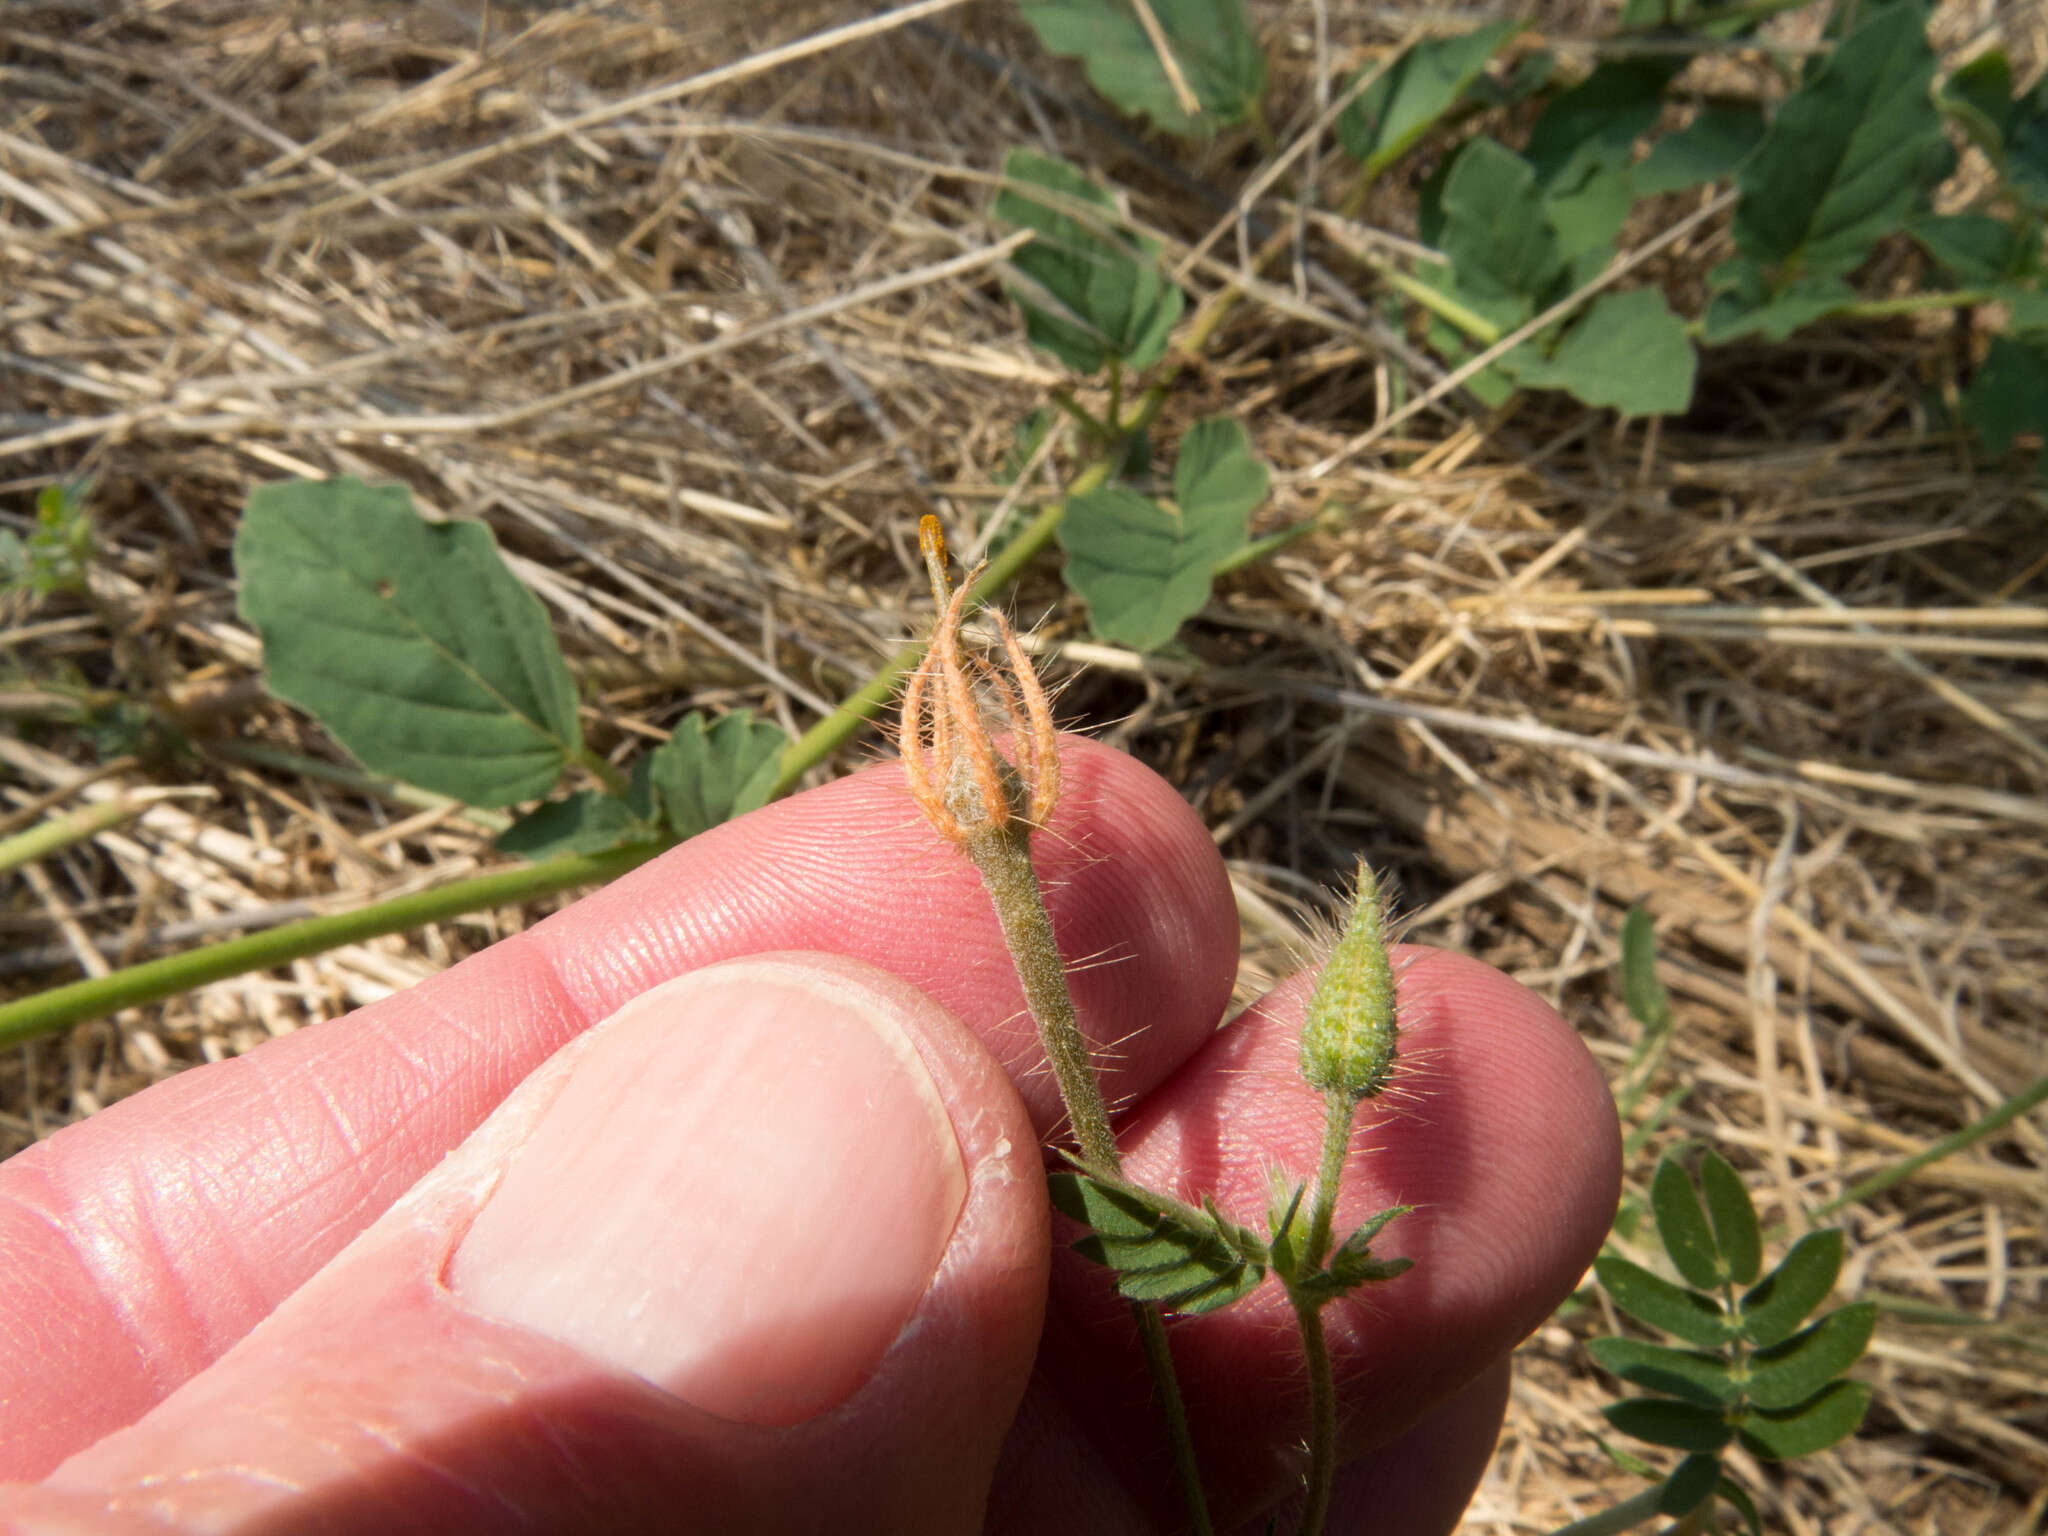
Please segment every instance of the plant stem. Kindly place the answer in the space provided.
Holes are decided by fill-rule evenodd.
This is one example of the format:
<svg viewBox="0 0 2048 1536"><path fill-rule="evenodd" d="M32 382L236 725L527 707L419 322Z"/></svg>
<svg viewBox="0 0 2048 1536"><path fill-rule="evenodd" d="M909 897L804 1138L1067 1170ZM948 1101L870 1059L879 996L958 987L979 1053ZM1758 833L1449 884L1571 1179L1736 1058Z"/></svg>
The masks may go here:
<svg viewBox="0 0 2048 1536"><path fill-rule="evenodd" d="M1318 1174L1311 1210L1306 1262L1310 1269L1320 1268L1327 1259L1342 1168L1348 1152L1356 1102L1340 1092L1325 1093L1325 1127Z"/></svg>
<svg viewBox="0 0 2048 1536"><path fill-rule="evenodd" d="M117 826L140 815L150 807L147 799L123 797L87 806L60 816L52 817L0 841L0 873L34 861Z"/></svg>
<svg viewBox="0 0 2048 1536"><path fill-rule="evenodd" d="M1941 1159L1968 1148L2048 1100L2048 1075L2044 1075L1978 1120L1920 1152L1862 1180L1811 1213L1818 1220L1897 1185L1921 1169Z"/></svg>
<svg viewBox="0 0 2048 1536"><path fill-rule="evenodd" d="M1290 1290L1310 1378L1312 1415L1310 1443L1311 1456L1305 1500L1295 1536L1320 1536L1329 1506L1336 1461L1336 1404L1334 1380L1319 1306Z"/></svg>
<svg viewBox="0 0 2048 1536"><path fill-rule="evenodd" d="M586 746L577 752L574 761L599 780L610 794L623 800L628 795L628 783L626 777L601 756Z"/></svg>
<svg viewBox="0 0 2048 1536"><path fill-rule="evenodd" d="M1154 1303L1132 1302L1130 1308L1167 1427L1176 1481L1181 1491L1194 1536L1213 1536L1213 1527L1207 1509L1183 1397L1180 1392L1161 1313Z"/></svg>
<svg viewBox="0 0 2048 1536"><path fill-rule="evenodd" d="M1597 1514L1556 1529L1548 1536L1611 1536L1630 1529L1656 1516L1665 1485L1661 1481L1625 1501Z"/></svg>
<svg viewBox="0 0 2048 1536"><path fill-rule="evenodd" d="M1056 388L1051 393L1051 400L1074 420L1088 439L1097 446L1109 444L1117 436L1113 424L1115 417L1113 408L1107 420L1098 417L1084 406L1065 388Z"/></svg>
<svg viewBox="0 0 2048 1536"><path fill-rule="evenodd" d="M1120 1177L1123 1166L1085 1038L1079 1029L1066 979L1066 969L1031 861L1028 824L1013 815L1003 827L969 833L965 849L987 888L1083 1159L1092 1167ZM1151 1303L1133 1302L1131 1308L1143 1351L1164 1414L1176 1477L1195 1536L1212 1533L1185 1409L1159 1309Z"/></svg>
<svg viewBox="0 0 2048 1536"><path fill-rule="evenodd" d="M516 904L615 878L662 851L661 844L639 844L594 855L573 855L477 876L352 911L317 917L170 956L0 1004L0 1048L20 1044L71 1025L130 1007L153 1003L228 977L278 966L343 945L411 929L483 909Z"/></svg>
<svg viewBox="0 0 2048 1536"><path fill-rule="evenodd" d="M1299 1325L1311 1391L1310 1463L1305 1501L1295 1536L1319 1536L1327 1513L1336 1464L1336 1395L1319 1303L1307 1297L1289 1281L1286 1288ZM1325 1098L1324 1134L1303 1259L1303 1272L1319 1271L1327 1260L1342 1169L1348 1150L1357 1101L1342 1092L1327 1092Z"/></svg>
<svg viewBox="0 0 2048 1536"><path fill-rule="evenodd" d="M1080 1031L1065 979L1065 967L1042 897L1028 849L1029 826L1014 817L1002 828L971 833L965 849L980 874L998 916L1004 939L1063 1100L1079 1150L1086 1163L1120 1175L1120 1156L1086 1042Z"/></svg>

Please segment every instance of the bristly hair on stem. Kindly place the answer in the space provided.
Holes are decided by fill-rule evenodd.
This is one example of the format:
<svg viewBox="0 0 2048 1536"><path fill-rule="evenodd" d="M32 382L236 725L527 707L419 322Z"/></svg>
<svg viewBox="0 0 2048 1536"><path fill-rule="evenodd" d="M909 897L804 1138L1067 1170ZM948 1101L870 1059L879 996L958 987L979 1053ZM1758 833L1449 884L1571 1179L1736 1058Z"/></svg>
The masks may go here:
<svg viewBox="0 0 2048 1536"><path fill-rule="evenodd" d="M1088 1044L1078 1025L1059 948L1032 863L1029 836L1053 811L1061 788L1057 740L1044 688L1005 618L990 609L1005 666L964 650L959 633L978 570L955 589L947 573L945 539L936 517L922 518L918 537L939 612L927 652L906 680L898 740L909 790L928 822L974 863L992 902L1027 1005L1064 1103L1083 1166L1116 1178L1122 1164ZM1132 1302L1134 1325L1165 1416L1176 1477L1195 1536L1213 1536L1188 1423L1158 1307L1148 1302ZM996 749L985 717L999 711L1010 727L1006 754Z"/></svg>

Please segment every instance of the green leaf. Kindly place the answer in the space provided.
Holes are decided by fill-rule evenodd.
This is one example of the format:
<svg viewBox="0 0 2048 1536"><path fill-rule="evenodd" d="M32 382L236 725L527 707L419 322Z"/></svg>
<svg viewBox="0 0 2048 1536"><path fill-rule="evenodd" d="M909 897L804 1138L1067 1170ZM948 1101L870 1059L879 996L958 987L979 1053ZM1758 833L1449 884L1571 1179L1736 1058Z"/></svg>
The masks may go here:
<svg viewBox="0 0 2048 1536"><path fill-rule="evenodd" d="M749 710L729 713L708 727L702 713L693 711L677 724L669 740L649 756L649 776L664 818L676 838L687 839L766 803L789 740L781 728L770 722L754 720Z"/></svg>
<svg viewBox="0 0 2048 1536"><path fill-rule="evenodd" d="M1435 243L1448 256L1461 292L1524 300L1544 292L1564 270L1566 260L1547 216L1535 171L1523 158L1489 138L1475 138L1457 155L1440 197L1442 229Z"/></svg>
<svg viewBox="0 0 2048 1536"><path fill-rule="evenodd" d="M1751 1356L1745 1392L1749 1400L1762 1410L1786 1409L1809 1398L1828 1382L1855 1364L1869 1344L1878 1315L1877 1304L1867 1301L1842 1307L1784 1342Z"/></svg>
<svg viewBox="0 0 2048 1536"><path fill-rule="evenodd" d="M1595 276L1611 261L1613 244L1635 202L1632 174L1628 168L1595 161L1581 174L1575 173L1552 184L1545 190L1544 213L1555 235L1561 257L1591 269L1572 274L1578 281Z"/></svg>
<svg viewBox="0 0 2048 1536"><path fill-rule="evenodd" d="M1159 271L1159 242L1135 233L1122 222L1114 197L1069 163L1019 148L1006 157L1003 182L990 207L994 219L1034 231L1037 237L1010 259L1018 280L1005 285L1025 315L1028 339L1079 373L1093 374L1114 357L1138 371L1160 359L1185 301L1180 289Z"/></svg>
<svg viewBox="0 0 2048 1536"><path fill-rule="evenodd" d="M1992 296L1995 301L2005 305L2009 312L2009 333L2016 336L2022 333L2048 331L2048 290L2022 287L2015 284L2002 284L1995 289Z"/></svg>
<svg viewBox="0 0 2048 1536"><path fill-rule="evenodd" d="M1075 1170L1051 1174L1047 1182L1054 1208L1091 1229L1073 1247L1084 1256L1115 1271L1118 1291L1130 1300L1157 1302L1183 1312L1204 1312L1227 1304L1250 1292L1264 1277L1269 1255L1252 1233L1222 1217L1211 1202L1202 1211L1143 1188Z"/></svg>
<svg viewBox="0 0 2048 1536"><path fill-rule="evenodd" d="M1683 59L1646 55L1600 63L1586 79L1550 102L1536 121L1523 153L1542 183L1572 185L1594 164L1629 165L1633 143L1653 126L1663 110L1665 88L1683 66Z"/></svg>
<svg viewBox="0 0 2048 1536"><path fill-rule="evenodd" d="M1743 1518L1750 1536L1764 1536L1759 1513L1753 1501L1744 1489L1730 1478L1724 1476L1719 1479L1716 1491L1722 1499L1733 1506Z"/></svg>
<svg viewBox="0 0 2048 1536"><path fill-rule="evenodd" d="M1587 1348L1597 1362L1609 1372L1633 1384L1709 1408L1721 1408L1733 1403L1741 1393L1726 1361L1718 1355L1674 1349L1618 1336L1592 1339Z"/></svg>
<svg viewBox="0 0 2048 1536"><path fill-rule="evenodd" d="M1941 106L1955 114L1973 139L1995 157L2001 155L2014 108L2010 62L2003 49L1992 49L1956 70L1941 87L1938 96Z"/></svg>
<svg viewBox="0 0 2048 1536"><path fill-rule="evenodd" d="M1635 167L1634 184L1638 196L1654 196L1717 181L1736 172L1761 143L1766 129L1760 113L1751 108L1705 107L1686 129L1656 139L1647 157Z"/></svg>
<svg viewBox="0 0 2048 1536"><path fill-rule="evenodd" d="M1618 1431L1649 1443L1693 1452L1708 1453L1720 1450L1734 1435L1734 1427L1716 1410L1694 1404L1659 1398L1631 1399L1603 1406L1600 1411Z"/></svg>
<svg viewBox="0 0 2048 1536"><path fill-rule="evenodd" d="M1989 285L2021 271L2027 254L2017 228L2005 221L1984 215L1929 216L1916 216L1908 225L1909 232L1930 256L1959 282L1971 285Z"/></svg>
<svg viewBox="0 0 2048 1536"><path fill-rule="evenodd" d="M1596 1277L1619 1309L1642 1322L1689 1342L1711 1348L1721 1346L1736 1336L1734 1326L1713 1298L1677 1285L1617 1255L1603 1254L1595 1263Z"/></svg>
<svg viewBox="0 0 2048 1536"><path fill-rule="evenodd" d="M1100 637L1144 651L1164 644L1208 599L1215 567L1245 544L1249 510L1264 498L1268 473L1252 456L1241 428L1226 419L1199 422L1185 437L1174 475L1179 507L1175 512L1123 487L1108 486L1071 499L1058 534L1067 555L1066 580L1089 604L1091 626Z"/></svg>
<svg viewBox="0 0 2048 1536"><path fill-rule="evenodd" d="M1811 80L1785 101L1738 179L1741 196L1732 227L1738 248L1750 261L1780 270L1781 278L1840 276L1859 266L1877 239L1901 227L1946 146L1929 90L1936 62L1925 36L1925 10L1916 0L1866 8L1863 24L1837 47Z"/></svg>
<svg viewBox="0 0 2048 1536"><path fill-rule="evenodd" d="M1327 1266L1316 1274L1297 1278L1297 1292L1318 1303L1342 1297L1366 1284L1381 1282L1395 1277L1413 1267L1413 1260L1405 1257L1384 1260L1373 1257L1369 1247L1387 1224L1410 1211L1412 1207L1400 1206L1383 1209L1354 1230L1331 1254Z"/></svg>
<svg viewBox="0 0 2048 1536"><path fill-rule="evenodd" d="M1710 1150L1705 1154L1700 1169L1700 1184L1727 1280L1737 1285L1747 1285L1755 1281L1761 1268L1761 1238L1754 1207L1738 1173L1719 1154Z"/></svg>
<svg viewBox="0 0 2048 1536"><path fill-rule="evenodd" d="M1715 1289L1728 1277L1713 1234L1690 1179L1675 1154L1666 1154L1658 1163L1653 1176L1651 1198L1659 1233L1668 1256L1683 1278L1696 1287L1707 1290Z"/></svg>
<svg viewBox="0 0 2048 1536"><path fill-rule="evenodd" d="M1690 406L1698 359L1681 320L1670 309L1660 288L1642 288L1599 294L1549 357L1525 360L1518 350L1502 360L1504 367L1523 387L1563 389L1588 405L1613 407L1626 415L1679 414Z"/></svg>
<svg viewBox="0 0 2048 1536"><path fill-rule="evenodd" d="M2003 169L2006 179L2015 190L2037 204L2048 204L2048 76L2044 76L2027 95L2014 100L2005 127L2006 139Z"/></svg>
<svg viewBox="0 0 2048 1536"><path fill-rule="evenodd" d="M1761 1349L1788 1339L1800 1325L1830 1294L1840 1270L1845 1243L1840 1228L1830 1228L1805 1235L1766 1277L1742 1296L1736 1320L1742 1334Z"/></svg>
<svg viewBox="0 0 2048 1536"><path fill-rule="evenodd" d="M1713 294L1702 322L1702 341L1715 346L1755 333L1779 343L1806 325L1860 301L1852 286L1838 276L1803 276L1774 289L1762 269L1740 255L1712 269L1708 281Z"/></svg>
<svg viewBox="0 0 2048 1536"><path fill-rule="evenodd" d="M1646 908L1635 906L1626 914L1621 931L1621 984L1624 1002L1629 1012L1647 1031L1661 1031L1669 1027L1670 1019L1667 993L1656 972L1654 920Z"/></svg>
<svg viewBox="0 0 2048 1536"><path fill-rule="evenodd" d="M1992 457L2002 457L2010 451L2017 436L2028 433L2048 438L2048 340L2001 337L1992 338L1985 360L1963 396L1963 413Z"/></svg>
<svg viewBox="0 0 2048 1536"><path fill-rule="evenodd" d="M635 817L630 806L614 796L596 791L579 791L564 799L549 801L518 819L495 839L494 845L501 853L536 860L560 854L597 854L629 843L654 839L656 829Z"/></svg>
<svg viewBox="0 0 2048 1536"><path fill-rule="evenodd" d="M1787 1460L1824 1450L1855 1433L1861 1424L1871 1399L1871 1387L1860 1382L1838 1380L1801 1405L1785 1411L1752 1413L1741 1416L1739 1427L1740 1440L1751 1452L1767 1459Z"/></svg>
<svg viewBox="0 0 2048 1536"><path fill-rule="evenodd" d="M1081 60L1091 86L1125 113L1150 117L1161 129L1184 137L1243 120L1265 89L1265 61L1243 0L1151 0L1153 13L1184 79L1202 110L1198 118L1187 115L1156 49L1128 0L1023 0L1021 13L1049 54Z"/></svg>
<svg viewBox="0 0 2048 1536"><path fill-rule="evenodd" d="M365 767L477 806L498 807L546 794L582 745L574 686L539 600L510 574L487 527L476 521L427 522L416 514L406 488L340 478L267 485L253 492L236 535L233 554L241 585L238 613L263 637L266 683L273 694L312 713Z"/></svg>
<svg viewBox="0 0 2048 1536"><path fill-rule="evenodd" d="M1695 1453L1686 1457L1664 1482L1658 1502L1658 1513L1674 1519L1690 1513L1712 1497L1721 1478L1720 1463L1714 1455Z"/></svg>
<svg viewBox="0 0 2048 1536"><path fill-rule="evenodd" d="M1550 83L1556 67L1556 56L1545 50L1538 49L1522 53L1511 66L1506 79L1498 81L1483 74L1475 78L1468 88L1467 95L1473 101L1496 107L1516 105L1542 92Z"/></svg>
<svg viewBox="0 0 2048 1536"><path fill-rule="evenodd" d="M1269 472L1253 453L1247 434L1239 423L1227 417L1211 417L1196 422L1182 437L1174 473L1174 496L1183 517L1198 523L1241 521L1265 499L1269 485Z"/></svg>
<svg viewBox="0 0 2048 1536"><path fill-rule="evenodd" d="M1406 153L1446 113L1459 102L1498 49L1519 29L1519 22L1499 22L1479 27L1463 36L1423 40L1405 51L1336 118L1336 136L1347 154L1359 162L1368 181Z"/></svg>
<svg viewBox="0 0 2048 1536"><path fill-rule="evenodd" d="M1274 1196L1268 1210L1269 1249L1273 1269L1286 1282L1297 1278L1306 1262L1300 1248L1307 1235L1307 1216L1302 1207L1308 1191L1305 1183L1289 1181L1281 1170L1274 1169Z"/></svg>

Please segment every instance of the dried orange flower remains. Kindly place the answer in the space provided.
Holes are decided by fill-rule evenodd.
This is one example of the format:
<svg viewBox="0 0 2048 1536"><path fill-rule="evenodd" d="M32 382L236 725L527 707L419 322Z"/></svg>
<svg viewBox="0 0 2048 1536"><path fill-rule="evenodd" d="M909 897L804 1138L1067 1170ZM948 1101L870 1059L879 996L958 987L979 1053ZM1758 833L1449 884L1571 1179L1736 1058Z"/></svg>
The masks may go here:
<svg viewBox="0 0 2048 1536"><path fill-rule="evenodd" d="M1061 787L1057 743L1046 694L1013 630L998 610L988 609L1001 642L1006 668L962 647L960 628L980 566L955 590L948 579L945 539L936 517L924 516L918 534L939 614L927 654L907 680L901 709L900 748L910 790L931 825L957 844L978 833L1001 832L1015 816L1033 826L1045 824ZM993 698L1011 729L1007 756L998 752L986 725L984 702Z"/></svg>

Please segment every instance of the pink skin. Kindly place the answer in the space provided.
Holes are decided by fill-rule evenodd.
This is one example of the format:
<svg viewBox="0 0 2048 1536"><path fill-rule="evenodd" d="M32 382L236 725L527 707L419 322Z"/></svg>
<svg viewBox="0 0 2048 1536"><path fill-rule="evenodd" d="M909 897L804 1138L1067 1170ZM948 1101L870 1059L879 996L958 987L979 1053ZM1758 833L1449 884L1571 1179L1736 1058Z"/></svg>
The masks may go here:
<svg viewBox="0 0 2048 1536"><path fill-rule="evenodd" d="M405 995L156 1087L0 1167L0 1476L33 1481L74 1457L55 1485L0 1493L0 1529L119 1530L107 1496L157 1474L153 1529L437 1528L435 1513L478 1532L570 1516L618 1530L669 1529L683 1507L718 1529L967 1530L994 1468L988 1530L1030 1532L1054 1508L1077 1530L1131 1530L1132 1490L1154 1484L1155 1422L1100 1275L1055 1254L1050 1320L1033 1369L1047 1255L1042 1196L1016 1169L1057 1120L1057 1103L975 874L916 818L895 765L883 765L718 829ZM960 1219L903 1331L873 1367L838 1362L852 1395L796 1424L715 1415L547 1337L480 1317L449 1299L446 1267L477 1211L436 1167L563 1045L664 980L732 957L793 949L852 957L887 974L848 974L901 1018L958 1136L966 1180ZM1337 1500L1389 1530L1449 1530L1484 1464L1502 1405L1500 1358L1576 1281L1605 1231L1619 1183L1614 1116L1596 1068L1554 1013L1493 971L1448 955L1415 950L1401 981L1412 1099L1360 1136L1346 1216L1398 1199L1418 1206L1381 1244L1420 1259L1417 1270L1330 1315L1350 1450L1363 1456ZM1267 1166L1313 1167L1320 1108L1292 1074L1293 985L1212 1040L1235 971L1235 913L1213 844L1168 786L1125 757L1067 738L1063 803L1036 848L1056 926L1071 957L1111 957L1073 976L1083 1028L1116 1046L1105 1087L1133 1108L1123 1139L1143 1177L1182 1176L1246 1220L1263 1210ZM1219 1512L1236 1521L1285 1496L1303 1426L1299 1353L1275 1296L1174 1328L1174 1338ZM453 1165L524 1139L558 1065L541 1074ZM207 1425L231 1424L244 1474L227 1485L177 1474L222 1463ZM245 1472L270 1467L281 1485L325 1467L320 1497L283 1500ZM379 1219L415 1184L406 1219Z"/></svg>

